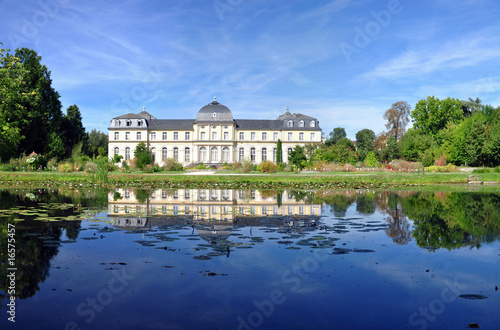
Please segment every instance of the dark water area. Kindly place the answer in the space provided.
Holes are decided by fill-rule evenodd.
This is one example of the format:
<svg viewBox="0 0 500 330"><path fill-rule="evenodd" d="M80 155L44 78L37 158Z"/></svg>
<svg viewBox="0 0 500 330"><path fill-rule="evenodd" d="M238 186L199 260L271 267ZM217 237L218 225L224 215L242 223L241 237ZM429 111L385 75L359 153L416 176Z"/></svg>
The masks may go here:
<svg viewBox="0 0 500 330"><path fill-rule="evenodd" d="M12 189L0 191L0 329L427 329L500 328L500 193L466 190L457 192L352 190L348 191L303 191L123 189L109 190L83 190Z"/></svg>

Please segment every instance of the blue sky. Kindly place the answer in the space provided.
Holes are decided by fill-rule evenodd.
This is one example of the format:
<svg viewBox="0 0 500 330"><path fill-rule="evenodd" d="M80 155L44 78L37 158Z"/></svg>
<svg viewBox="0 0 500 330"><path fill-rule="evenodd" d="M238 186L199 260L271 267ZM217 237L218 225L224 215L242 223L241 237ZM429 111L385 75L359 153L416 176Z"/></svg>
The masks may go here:
<svg viewBox="0 0 500 330"><path fill-rule="evenodd" d="M406 101L414 106L418 100L430 95L463 99L479 97L486 104L500 106L500 5L497 0L391 0L387 1L353 0L276 0L151 0L147 1L47 0L0 0L0 40L6 48L27 47L36 50L52 73L53 86L60 94L64 109L73 104L79 106L87 131L95 128L107 133L110 118L130 112L139 112L143 107L158 118L195 118L199 109L212 101L213 97L231 109L235 119L274 119L288 109L318 118L326 136L334 127L344 127L351 139L361 129L368 128L378 133L385 129L383 114L396 101Z"/></svg>

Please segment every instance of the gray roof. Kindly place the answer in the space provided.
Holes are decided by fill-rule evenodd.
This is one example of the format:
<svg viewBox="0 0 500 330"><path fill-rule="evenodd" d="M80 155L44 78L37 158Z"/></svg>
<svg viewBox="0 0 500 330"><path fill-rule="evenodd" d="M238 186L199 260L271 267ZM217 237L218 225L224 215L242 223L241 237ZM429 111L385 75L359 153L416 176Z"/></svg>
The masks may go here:
<svg viewBox="0 0 500 330"><path fill-rule="evenodd" d="M201 108L198 113L196 121L198 123L210 123L219 122L217 123L226 122L233 122L233 117L231 111L225 106L221 104L214 99L213 102Z"/></svg>
<svg viewBox="0 0 500 330"><path fill-rule="evenodd" d="M282 120L291 119L295 120L296 119L306 119L315 120L317 119L300 113L291 113L287 110L284 114L280 115L277 120Z"/></svg>
<svg viewBox="0 0 500 330"><path fill-rule="evenodd" d="M243 119L242 119L235 120L238 129L244 129L267 130L280 130L284 124L280 121L276 120L253 120Z"/></svg>
<svg viewBox="0 0 500 330"><path fill-rule="evenodd" d="M176 129L183 130L193 130L193 125L195 121L194 119L158 119L156 120L151 120L149 123L149 127L147 127L151 130L172 130Z"/></svg>
<svg viewBox="0 0 500 330"><path fill-rule="evenodd" d="M136 114L131 113L116 117L112 118L115 119L144 119L149 120L156 119L156 118L147 112L146 112L144 108L140 113Z"/></svg>

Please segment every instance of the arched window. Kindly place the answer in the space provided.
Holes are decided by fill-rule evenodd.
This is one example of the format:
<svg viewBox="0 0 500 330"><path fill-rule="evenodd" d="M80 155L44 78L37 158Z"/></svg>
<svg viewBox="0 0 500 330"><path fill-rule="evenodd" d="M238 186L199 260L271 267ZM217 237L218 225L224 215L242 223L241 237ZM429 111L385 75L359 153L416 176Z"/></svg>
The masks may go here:
<svg viewBox="0 0 500 330"><path fill-rule="evenodd" d="M154 148L152 148L151 151L152 162L154 163L156 160L156 149Z"/></svg>
<svg viewBox="0 0 500 330"><path fill-rule="evenodd" d="M301 120L299 122L299 127L304 127L304 122L305 121Z"/></svg>
<svg viewBox="0 0 500 330"><path fill-rule="evenodd" d="M207 151L205 147L200 147L199 152L199 162L206 162L207 160Z"/></svg>
<svg viewBox="0 0 500 330"><path fill-rule="evenodd" d="M314 120L310 122L310 127L316 127L316 123Z"/></svg>
<svg viewBox="0 0 500 330"><path fill-rule="evenodd" d="M164 147L162 149L162 161L166 161L167 159L167 149L168 148Z"/></svg>
<svg viewBox="0 0 500 330"><path fill-rule="evenodd" d="M119 148L117 147L114 148L114 153L115 155L119 155Z"/></svg>
<svg viewBox="0 0 500 330"><path fill-rule="evenodd" d="M178 161L178 149L176 146L173 150L173 157L175 161Z"/></svg>
<svg viewBox="0 0 500 330"><path fill-rule="evenodd" d="M255 148L251 148L250 151L250 159L251 161L255 161L256 157L255 150Z"/></svg>
<svg viewBox="0 0 500 330"><path fill-rule="evenodd" d="M130 160L130 149L131 148L127 147L125 149L125 159L126 161Z"/></svg>
<svg viewBox="0 0 500 330"><path fill-rule="evenodd" d="M267 161L267 148L262 148L262 161Z"/></svg>
<svg viewBox="0 0 500 330"><path fill-rule="evenodd" d="M293 122L294 121L290 120L288 122L288 127L293 127Z"/></svg>
<svg viewBox="0 0 500 330"><path fill-rule="evenodd" d="M219 161L218 156L218 148L216 147L212 147L211 150L211 160L212 162L216 162Z"/></svg>
<svg viewBox="0 0 500 330"><path fill-rule="evenodd" d="M293 149L292 148L288 148L288 152L287 159L287 161Z"/></svg>
<svg viewBox="0 0 500 330"><path fill-rule="evenodd" d="M228 162L230 161L229 157L230 159L230 151L229 147L224 147L222 150L222 162Z"/></svg>
<svg viewBox="0 0 500 330"><path fill-rule="evenodd" d="M190 162L190 148L186 147L185 150L185 154L184 152L185 158L185 162Z"/></svg>
<svg viewBox="0 0 500 330"><path fill-rule="evenodd" d="M277 160L277 148L273 148L273 161L276 162Z"/></svg>
<svg viewBox="0 0 500 330"><path fill-rule="evenodd" d="M239 156L238 160L240 161L244 161L244 148L239 148Z"/></svg>

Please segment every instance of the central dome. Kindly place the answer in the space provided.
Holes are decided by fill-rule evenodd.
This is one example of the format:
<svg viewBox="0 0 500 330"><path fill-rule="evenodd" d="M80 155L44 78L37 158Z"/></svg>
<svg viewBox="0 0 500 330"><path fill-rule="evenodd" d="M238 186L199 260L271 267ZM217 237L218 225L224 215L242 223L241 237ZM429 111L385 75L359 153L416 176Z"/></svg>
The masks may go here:
<svg viewBox="0 0 500 330"><path fill-rule="evenodd" d="M216 101L214 97L214 101L203 107L198 111L196 122L233 122L233 117L231 111L225 106Z"/></svg>

